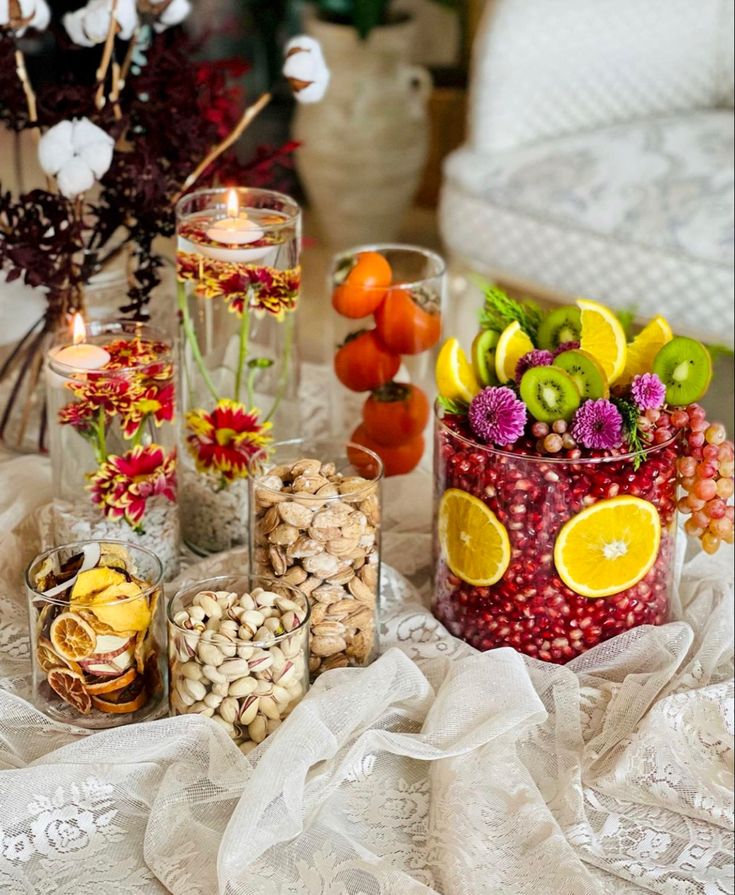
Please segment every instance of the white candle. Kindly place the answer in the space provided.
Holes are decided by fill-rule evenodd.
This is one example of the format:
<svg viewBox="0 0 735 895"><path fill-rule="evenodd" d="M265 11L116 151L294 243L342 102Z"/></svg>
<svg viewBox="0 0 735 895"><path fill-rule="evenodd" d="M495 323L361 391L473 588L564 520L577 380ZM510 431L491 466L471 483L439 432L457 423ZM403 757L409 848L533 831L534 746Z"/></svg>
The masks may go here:
<svg viewBox="0 0 735 895"><path fill-rule="evenodd" d="M56 365L61 365L70 368L70 376L72 371L93 371L103 368L110 360L110 355L102 346L86 343L86 328L81 314L77 312L73 319L73 344L52 350L49 354L49 360ZM47 375L51 384L55 387L63 387L65 380L48 368Z"/></svg>
<svg viewBox="0 0 735 895"><path fill-rule="evenodd" d="M227 216L211 223L206 230L207 238L223 247L199 245L198 250L207 257L217 260L235 263L246 263L261 259L271 251L271 246L263 246L251 248L240 248L262 240L265 232L253 221L249 219L246 213L240 211L237 192L233 189L227 195Z"/></svg>
<svg viewBox="0 0 735 895"><path fill-rule="evenodd" d="M53 359L55 363L81 370L90 371L99 369L105 366L110 360L109 354L103 347L85 343L64 347L54 352Z"/></svg>

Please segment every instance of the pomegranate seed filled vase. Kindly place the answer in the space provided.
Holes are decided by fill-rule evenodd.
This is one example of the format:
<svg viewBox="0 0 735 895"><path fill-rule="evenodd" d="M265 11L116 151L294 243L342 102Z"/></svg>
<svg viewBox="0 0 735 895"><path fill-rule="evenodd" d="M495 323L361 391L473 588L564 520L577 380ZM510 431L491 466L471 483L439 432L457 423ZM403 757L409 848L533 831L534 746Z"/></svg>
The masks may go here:
<svg viewBox="0 0 735 895"><path fill-rule="evenodd" d="M383 461L386 476L408 473L418 465L425 453L425 437L428 431L430 443L431 403L434 393L433 371L441 333L446 281L445 262L439 255L414 245L383 244L355 248L334 257L328 283L333 309L334 342L337 346L334 358L335 381L331 404L333 432L350 436L351 440L377 453Z"/></svg>
<svg viewBox="0 0 735 895"><path fill-rule="evenodd" d="M177 575L179 559L179 520L177 498L174 366L171 345L156 329L130 321L92 322L86 325L77 314L73 342L53 347L47 356L46 375L49 440L54 496L52 511L55 544L94 538L115 538L152 550L161 558L166 580Z"/></svg>
<svg viewBox="0 0 735 895"><path fill-rule="evenodd" d="M216 552L246 543L248 460L276 435L281 438L295 435L299 429L298 368L296 353L296 313L300 291L300 211L298 205L285 195L265 190L239 188L202 190L186 196L177 205L177 269L182 381L182 462L183 536L188 545L201 555Z"/></svg>
<svg viewBox="0 0 735 895"><path fill-rule="evenodd" d="M587 298L545 313L530 303L518 303L496 288L489 286L469 360L456 339L449 339L440 350L436 371L438 391L435 426L435 613L451 632L481 650L509 646L541 660L562 663L616 635L642 624L661 625L669 619L669 597L673 581L677 510L689 515L684 527L710 554L724 541L733 541L733 446L721 425L708 423L699 403L711 381L711 361L705 346L693 339L674 336L664 318L656 317L630 341L614 311Z"/></svg>

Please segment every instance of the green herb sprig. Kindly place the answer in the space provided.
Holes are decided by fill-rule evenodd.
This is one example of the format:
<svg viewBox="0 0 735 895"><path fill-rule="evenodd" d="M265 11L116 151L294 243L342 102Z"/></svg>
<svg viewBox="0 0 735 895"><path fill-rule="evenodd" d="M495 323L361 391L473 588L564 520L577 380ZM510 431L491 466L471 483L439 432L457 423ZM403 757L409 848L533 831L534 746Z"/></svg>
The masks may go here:
<svg viewBox="0 0 735 895"><path fill-rule="evenodd" d="M450 399L440 395L437 399L437 402L444 411L451 414L460 415L466 415L468 411L468 404Z"/></svg>
<svg viewBox="0 0 735 895"><path fill-rule="evenodd" d="M643 441L639 427L640 411L634 403L624 398L613 398L612 401L619 411L623 420L623 426L630 452L634 455L633 460L633 467L636 472L645 458L645 450L647 446Z"/></svg>
<svg viewBox="0 0 735 895"><path fill-rule="evenodd" d="M518 322L521 328L531 339L535 343L539 327L543 317L543 313L537 305L529 300L522 302L517 301L508 296L506 292L494 285L488 285L486 289L484 305L480 315L480 327L484 330L495 330L500 332L513 322Z"/></svg>

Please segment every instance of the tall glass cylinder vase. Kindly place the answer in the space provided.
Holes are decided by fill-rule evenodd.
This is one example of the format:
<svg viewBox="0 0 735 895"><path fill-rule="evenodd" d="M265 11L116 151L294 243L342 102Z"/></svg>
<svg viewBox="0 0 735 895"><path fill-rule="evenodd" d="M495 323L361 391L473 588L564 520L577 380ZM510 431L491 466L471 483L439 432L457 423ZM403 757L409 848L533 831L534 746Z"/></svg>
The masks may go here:
<svg viewBox="0 0 735 895"><path fill-rule="evenodd" d="M408 473L430 454L431 403L435 395L434 370L441 335L446 283L446 265L440 255L418 246L395 244L358 246L334 257L327 284L334 312L332 319L335 346L333 392L330 403L332 430L376 452L383 460L386 476Z"/></svg>
<svg viewBox="0 0 735 895"><path fill-rule="evenodd" d="M182 504L183 535L189 547L204 555L247 543L247 474L250 457L275 437L288 438L297 435L300 423L298 401L298 360L296 354L296 313L300 292L300 211L298 205L285 195L265 190L241 188L201 190L183 198L177 208L177 287L182 377Z"/></svg>
<svg viewBox="0 0 735 895"><path fill-rule="evenodd" d="M49 352L46 363L46 377L50 449L54 495L53 510L54 540L58 544L95 538L121 539L153 551L161 560L166 580L178 572L179 527L177 498L174 366L171 345L154 329L131 321L89 323L76 334L77 343L58 345Z"/></svg>

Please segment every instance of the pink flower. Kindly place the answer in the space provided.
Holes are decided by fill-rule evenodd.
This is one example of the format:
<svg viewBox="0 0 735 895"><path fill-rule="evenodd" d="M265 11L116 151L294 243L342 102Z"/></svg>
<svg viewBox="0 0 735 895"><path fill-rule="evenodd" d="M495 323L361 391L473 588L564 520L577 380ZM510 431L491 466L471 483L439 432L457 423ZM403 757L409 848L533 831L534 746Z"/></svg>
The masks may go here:
<svg viewBox="0 0 735 895"><path fill-rule="evenodd" d="M473 432L484 443L502 446L512 444L523 434L527 417L526 406L509 387L487 387L474 397L469 407L468 418Z"/></svg>
<svg viewBox="0 0 735 895"><path fill-rule="evenodd" d="M622 427L623 423L622 417L616 406L606 399L586 400L576 412L571 432L572 437L585 448L599 450L611 450L620 446L623 439Z"/></svg>
<svg viewBox="0 0 735 895"><path fill-rule="evenodd" d="M666 388L657 375L653 373L646 373L634 376L631 386L631 394L639 410L644 411L650 409L660 409L664 404L666 397Z"/></svg>

